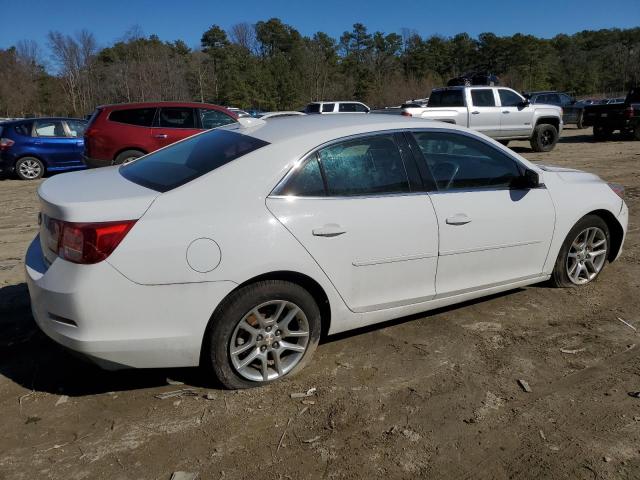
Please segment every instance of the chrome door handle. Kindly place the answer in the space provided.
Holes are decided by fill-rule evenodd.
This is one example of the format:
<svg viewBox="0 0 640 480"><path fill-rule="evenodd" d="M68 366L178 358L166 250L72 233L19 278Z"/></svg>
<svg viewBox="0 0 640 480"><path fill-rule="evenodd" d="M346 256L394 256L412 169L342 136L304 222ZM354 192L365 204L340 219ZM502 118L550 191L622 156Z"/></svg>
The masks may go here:
<svg viewBox="0 0 640 480"><path fill-rule="evenodd" d="M480 112L478 111L474 111L470 113L474 115L480 114Z"/></svg>
<svg viewBox="0 0 640 480"><path fill-rule="evenodd" d="M153 138L164 139L168 138L168 134L157 134L153 136L155 137Z"/></svg>
<svg viewBox="0 0 640 480"><path fill-rule="evenodd" d="M470 218L465 214L459 213L447 218L446 223L450 225L463 225L467 224L471 222L471 218Z"/></svg>
<svg viewBox="0 0 640 480"><path fill-rule="evenodd" d="M335 237L347 233L340 225L334 224L327 224L322 227L316 228L311 231L314 236L327 237Z"/></svg>

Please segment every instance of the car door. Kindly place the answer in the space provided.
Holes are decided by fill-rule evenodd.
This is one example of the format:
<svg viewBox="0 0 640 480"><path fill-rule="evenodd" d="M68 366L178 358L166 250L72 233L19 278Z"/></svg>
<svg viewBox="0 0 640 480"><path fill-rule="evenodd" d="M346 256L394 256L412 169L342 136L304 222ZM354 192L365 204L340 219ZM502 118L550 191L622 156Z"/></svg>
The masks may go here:
<svg viewBox="0 0 640 480"><path fill-rule="evenodd" d="M74 156L70 157L70 161L80 164L84 163L82 161L84 150L84 134L86 129L87 123L86 121L78 120L64 120L66 135L73 140L73 148Z"/></svg>
<svg viewBox="0 0 640 480"><path fill-rule="evenodd" d="M416 180L418 172L412 157L407 156L408 148L401 149L403 136L380 134L341 140L312 153L293 170L267 200L267 208L300 242L326 274L350 309L356 312L366 312L426 301L434 297L438 244L438 225L431 201Z"/></svg>
<svg viewBox="0 0 640 480"><path fill-rule="evenodd" d="M151 136L153 145L155 150L171 144L200 132L201 130L197 121L195 109L190 107L160 107L155 126L151 130Z"/></svg>
<svg viewBox="0 0 640 480"><path fill-rule="evenodd" d="M35 154L43 159L47 164L47 170L54 170L72 165L80 160L78 157L78 139L70 136L67 132L63 120L57 119L38 119L34 121L32 132L33 142L35 149Z"/></svg>
<svg viewBox="0 0 640 480"><path fill-rule="evenodd" d="M577 121L579 111L581 110L579 106L577 106L575 100L567 94L559 93L559 103L563 110L563 123L576 123Z"/></svg>
<svg viewBox="0 0 640 480"><path fill-rule="evenodd" d="M439 255L436 284L438 297L448 296L536 277L541 275L554 230L555 210L549 194L545 187L526 189L511 188L514 179L524 173L523 165L505 152L474 136L463 132L422 131L413 133L417 146L434 177L437 188L430 195L439 223Z"/></svg>
<svg viewBox="0 0 640 480"><path fill-rule="evenodd" d="M468 106L469 104L469 127L490 136L498 136L500 131L500 109L497 105L493 89L489 88L473 88L469 90Z"/></svg>
<svg viewBox="0 0 640 480"><path fill-rule="evenodd" d="M509 89L499 88L498 93L500 104L501 117L500 126L500 136L509 138L514 137L524 136L528 137L531 133L532 129L533 107L529 104L525 104L524 99L515 92Z"/></svg>

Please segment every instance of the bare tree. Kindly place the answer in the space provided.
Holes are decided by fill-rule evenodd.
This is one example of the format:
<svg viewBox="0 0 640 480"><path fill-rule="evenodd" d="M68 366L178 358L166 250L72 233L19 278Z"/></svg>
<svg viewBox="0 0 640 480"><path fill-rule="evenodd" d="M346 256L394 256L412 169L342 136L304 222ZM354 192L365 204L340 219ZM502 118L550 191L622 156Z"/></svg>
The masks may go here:
<svg viewBox="0 0 640 480"><path fill-rule="evenodd" d="M231 42L236 44L246 49L252 53L258 53L258 43L256 35L255 26L247 22L244 22L233 25L229 31L229 35Z"/></svg>

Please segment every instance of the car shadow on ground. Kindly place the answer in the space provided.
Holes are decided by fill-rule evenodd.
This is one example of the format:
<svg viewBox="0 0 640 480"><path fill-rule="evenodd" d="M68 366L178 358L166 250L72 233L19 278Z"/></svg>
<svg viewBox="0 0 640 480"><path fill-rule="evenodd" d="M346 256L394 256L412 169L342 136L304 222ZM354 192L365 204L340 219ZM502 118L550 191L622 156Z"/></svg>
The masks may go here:
<svg viewBox="0 0 640 480"><path fill-rule="evenodd" d="M166 386L168 377L191 387L221 389L201 368L157 369L131 369L116 371L106 371L73 354L48 338L37 326L30 311L29 296L25 283L0 288L0 374L14 382L31 391L79 397L103 393L133 390ZM364 327L321 339L321 343L332 343L392 326L448 311L487 301L523 290L518 289L451 306Z"/></svg>

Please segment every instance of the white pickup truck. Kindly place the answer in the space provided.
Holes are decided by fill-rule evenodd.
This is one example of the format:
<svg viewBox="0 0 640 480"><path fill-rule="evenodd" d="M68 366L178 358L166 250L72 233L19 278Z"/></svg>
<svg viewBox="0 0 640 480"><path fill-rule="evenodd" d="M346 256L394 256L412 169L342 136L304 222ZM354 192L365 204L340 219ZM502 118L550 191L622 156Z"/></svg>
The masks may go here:
<svg viewBox="0 0 640 480"><path fill-rule="evenodd" d="M510 140L529 139L533 151L544 152L552 150L557 142L563 127L561 108L553 105L533 104L513 90L505 87L467 86L457 86L435 89L431 92L427 106L422 108L415 107L403 109L402 115L446 122L464 126L483 133L506 145Z"/></svg>

